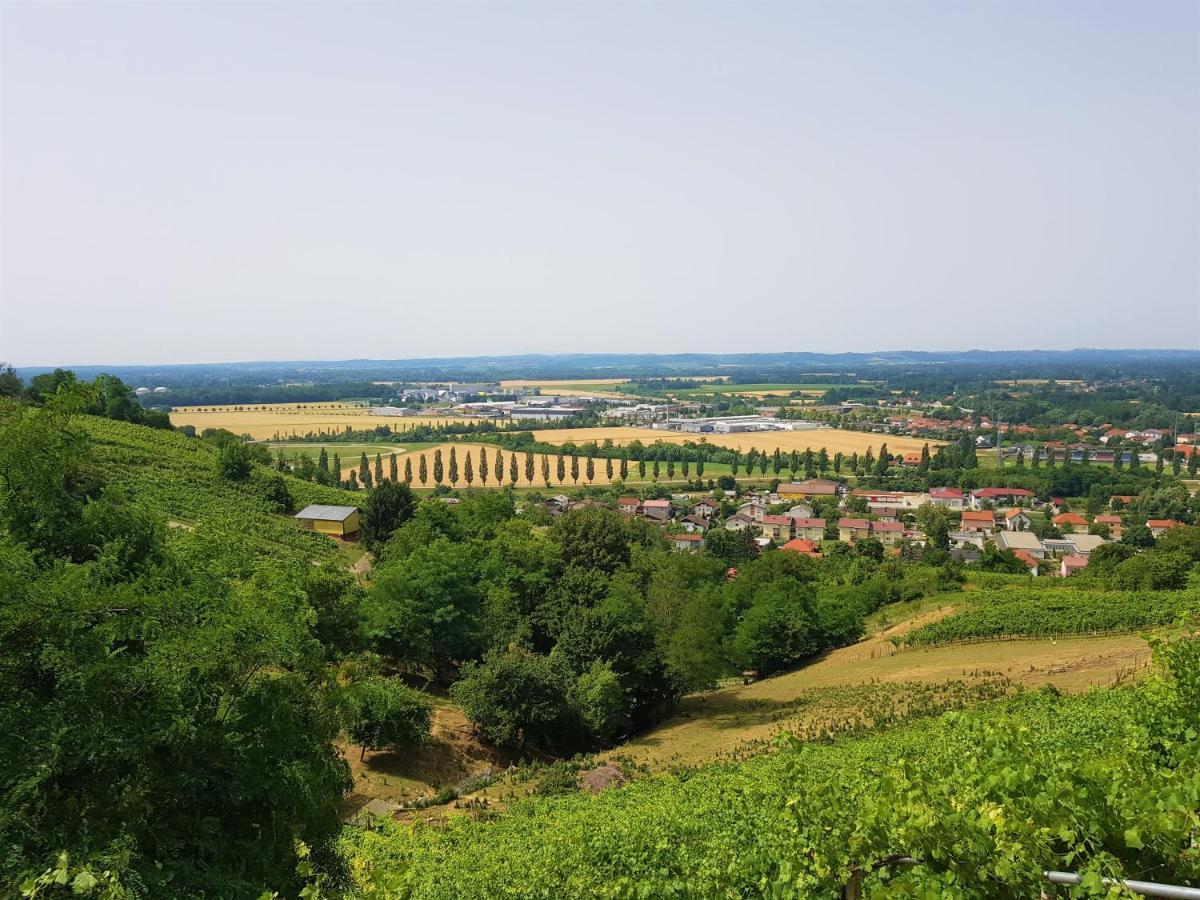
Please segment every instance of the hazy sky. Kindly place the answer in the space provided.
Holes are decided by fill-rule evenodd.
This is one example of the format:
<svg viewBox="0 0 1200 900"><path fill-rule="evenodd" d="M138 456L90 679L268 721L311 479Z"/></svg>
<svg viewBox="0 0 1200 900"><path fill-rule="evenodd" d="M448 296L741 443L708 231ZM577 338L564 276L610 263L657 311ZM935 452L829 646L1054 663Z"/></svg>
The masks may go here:
<svg viewBox="0 0 1200 900"><path fill-rule="evenodd" d="M1120 347L1200 347L1200 2L873 3L491 3L1 2L0 358L19 364L168 362L584 351L700 351Z"/></svg>

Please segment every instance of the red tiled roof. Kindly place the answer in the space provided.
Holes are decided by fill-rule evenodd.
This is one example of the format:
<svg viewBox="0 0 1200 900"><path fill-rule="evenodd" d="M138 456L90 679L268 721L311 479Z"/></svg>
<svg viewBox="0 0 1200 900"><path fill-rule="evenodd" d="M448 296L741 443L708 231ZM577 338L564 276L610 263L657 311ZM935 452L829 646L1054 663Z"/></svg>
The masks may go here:
<svg viewBox="0 0 1200 900"><path fill-rule="evenodd" d="M788 541L779 549L797 552L807 555L820 556L820 544L814 541L798 538Z"/></svg>
<svg viewBox="0 0 1200 900"><path fill-rule="evenodd" d="M876 521L871 523L872 531L892 533L898 532L902 533L906 527L902 523L896 522L880 522Z"/></svg>
<svg viewBox="0 0 1200 900"><path fill-rule="evenodd" d="M702 541L703 537L699 534L687 533L679 534L671 535L669 539L673 541L698 542Z"/></svg>
<svg viewBox="0 0 1200 900"><path fill-rule="evenodd" d="M1063 567L1068 570L1075 570L1085 568L1088 564L1088 558L1083 556L1075 555L1063 556L1062 563Z"/></svg>
<svg viewBox="0 0 1200 900"><path fill-rule="evenodd" d="M969 522L985 522L990 523L994 522L994 517L992 512L987 510L981 511L964 511L962 514L962 520L964 523Z"/></svg>
<svg viewBox="0 0 1200 900"><path fill-rule="evenodd" d="M800 528L825 528L826 520L822 518L797 518L792 521L794 521L795 527Z"/></svg>
<svg viewBox="0 0 1200 900"><path fill-rule="evenodd" d="M1020 515L1027 515L1025 510L1018 508L1014 508L1007 511L1005 515L1006 520L1010 520L1015 518Z"/></svg>
<svg viewBox="0 0 1200 900"><path fill-rule="evenodd" d="M864 530L869 529L870 525L870 521L866 519L846 518L841 518L838 523L839 528L859 529Z"/></svg>
<svg viewBox="0 0 1200 900"><path fill-rule="evenodd" d="M988 488L983 488L972 491L972 496L982 499L991 499L1006 496L1033 496L1033 492L1027 489L998 487L990 487Z"/></svg>
<svg viewBox="0 0 1200 900"><path fill-rule="evenodd" d="M762 518L762 524L767 525L772 525L791 526L793 520L788 517L783 515L764 515Z"/></svg>
<svg viewBox="0 0 1200 900"><path fill-rule="evenodd" d="M1054 516L1052 520L1055 525L1088 525L1087 520L1082 516L1077 513L1068 512Z"/></svg>
<svg viewBox="0 0 1200 900"><path fill-rule="evenodd" d="M1176 520L1170 519L1151 519L1147 521L1147 527L1154 528L1170 528L1182 525L1182 523Z"/></svg>
<svg viewBox="0 0 1200 900"><path fill-rule="evenodd" d="M1014 550L1014 556L1024 562L1031 568L1037 568L1039 562L1026 550L1022 549Z"/></svg>
<svg viewBox="0 0 1200 900"><path fill-rule="evenodd" d="M945 487L935 487L930 489L929 493L931 497L947 499L961 499L963 496L963 492L960 488L947 486Z"/></svg>
<svg viewBox="0 0 1200 900"><path fill-rule="evenodd" d="M1097 515L1093 521L1097 524L1121 525L1122 521L1120 515L1110 514L1105 514L1103 515Z"/></svg>

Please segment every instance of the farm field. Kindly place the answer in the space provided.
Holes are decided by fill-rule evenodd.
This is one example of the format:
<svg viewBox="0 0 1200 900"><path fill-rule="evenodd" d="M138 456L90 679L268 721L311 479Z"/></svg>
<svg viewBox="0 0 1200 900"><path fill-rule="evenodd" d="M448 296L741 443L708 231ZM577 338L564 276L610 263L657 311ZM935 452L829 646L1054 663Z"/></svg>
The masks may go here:
<svg viewBox="0 0 1200 900"><path fill-rule="evenodd" d="M175 408L169 416L174 426L193 425L198 432L208 428L223 428L240 435L248 434L255 440L270 440L292 435L301 436L342 431L348 428L363 429L385 424L398 428L419 424L472 421L476 420L452 416L434 416L390 417L371 416L365 407L349 404L279 404L237 408L232 406Z"/></svg>
<svg viewBox="0 0 1200 900"><path fill-rule="evenodd" d="M500 384L502 388L536 388L546 394L557 394L565 396L590 396L620 398L631 396L620 392L620 386L630 383L628 378L611 378L609 379L579 379L566 381L552 380L502 380Z"/></svg>
<svg viewBox="0 0 1200 900"><path fill-rule="evenodd" d="M780 431L701 435L628 426L568 429L546 429L533 432L536 440L559 444L569 441L579 444L589 441L602 442L610 438L616 445L624 445L636 440L648 445L657 440L675 443L704 442L741 451L756 450L770 452L777 448L783 452L800 451L810 448L815 451L825 446L829 453L865 453L868 448L876 453L884 442L892 453L919 452L926 443L932 448L941 443L918 438L873 434L836 429L813 429L798 431Z"/></svg>
<svg viewBox="0 0 1200 900"><path fill-rule="evenodd" d="M694 387L671 391L675 396L693 396L709 394L772 396L786 396L796 391L812 396L822 396L833 385L825 384L781 383L703 383Z"/></svg>

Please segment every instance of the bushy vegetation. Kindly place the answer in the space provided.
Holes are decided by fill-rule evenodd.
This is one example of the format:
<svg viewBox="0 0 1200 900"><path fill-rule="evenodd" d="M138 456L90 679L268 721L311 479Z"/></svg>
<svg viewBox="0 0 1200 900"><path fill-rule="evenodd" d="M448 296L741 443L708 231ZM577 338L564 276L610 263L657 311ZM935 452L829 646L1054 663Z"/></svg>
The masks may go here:
<svg viewBox="0 0 1200 900"><path fill-rule="evenodd" d="M1101 895L1098 877L1153 871L1157 880L1188 883L1200 875L1200 862L1190 837L1200 822L1200 745L1193 726L1200 699L1200 649L1192 642L1160 651L1167 675L1141 688L1100 691L1069 699L1047 691L858 739L798 746L784 753L629 785L600 795L526 800L492 823L457 820L444 829L385 824L346 832L340 845L359 895L420 898L506 896L732 896L835 897L861 866L866 892L889 896L1024 897L1038 894L1042 869L1085 871L1084 894ZM871 868L874 861L911 854L920 864L910 869Z"/></svg>

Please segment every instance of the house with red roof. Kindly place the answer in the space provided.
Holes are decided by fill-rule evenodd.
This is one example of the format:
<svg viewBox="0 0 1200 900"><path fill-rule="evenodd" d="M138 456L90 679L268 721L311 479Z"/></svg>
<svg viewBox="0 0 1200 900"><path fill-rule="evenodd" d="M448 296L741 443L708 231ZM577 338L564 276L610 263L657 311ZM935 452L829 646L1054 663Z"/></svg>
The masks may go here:
<svg viewBox="0 0 1200 900"><path fill-rule="evenodd" d="M671 502L662 498L661 500L648 500L642 501L639 511L644 518L654 521L661 522L669 521L672 517L673 513Z"/></svg>
<svg viewBox="0 0 1200 900"><path fill-rule="evenodd" d="M1094 519L1094 524L1101 525L1107 525L1109 530L1109 535L1112 540L1119 540L1123 533L1123 522L1120 516L1115 514L1103 514L1097 515Z"/></svg>
<svg viewBox="0 0 1200 900"><path fill-rule="evenodd" d="M970 532L991 533L995 524L993 512L989 510L977 511L967 510L962 513L961 531Z"/></svg>
<svg viewBox="0 0 1200 900"><path fill-rule="evenodd" d="M1038 560L1027 550L1019 549L1014 551L1014 556L1018 559L1025 563L1030 570L1032 576L1037 577L1039 573L1038 566Z"/></svg>
<svg viewBox="0 0 1200 900"><path fill-rule="evenodd" d="M893 522L873 521L871 525L871 536L878 539L887 546L894 545L905 537L905 526L899 522Z"/></svg>
<svg viewBox="0 0 1200 900"><path fill-rule="evenodd" d="M622 496L618 498L617 505L619 511L624 514L631 515L635 515L638 511L641 502L639 497L634 496Z"/></svg>
<svg viewBox="0 0 1200 900"><path fill-rule="evenodd" d="M858 540L869 537L871 523L868 519L854 518L843 518L838 521L839 541L852 544Z"/></svg>
<svg viewBox="0 0 1200 900"><path fill-rule="evenodd" d="M667 539L675 550L685 550L698 549L703 546L704 540L703 535L696 533L685 533L668 535Z"/></svg>
<svg viewBox="0 0 1200 900"><path fill-rule="evenodd" d="M1011 531L1030 531L1033 527L1033 521L1026 511L1020 508L1014 508L1007 510L1004 514L1003 523L1006 530Z"/></svg>
<svg viewBox="0 0 1200 900"><path fill-rule="evenodd" d="M798 538L820 542L824 537L826 522L825 518L792 518L792 533Z"/></svg>
<svg viewBox="0 0 1200 900"><path fill-rule="evenodd" d="M1150 519L1145 523L1155 538L1159 537L1169 529L1175 527L1180 527L1184 523L1171 519Z"/></svg>
<svg viewBox="0 0 1200 900"><path fill-rule="evenodd" d="M1026 489L1002 487L989 487L975 490L971 492L971 505L977 509L987 502L994 504L1002 503L1014 505L1031 502L1034 497L1033 492Z"/></svg>
<svg viewBox="0 0 1200 900"><path fill-rule="evenodd" d="M1069 555L1062 557L1060 565L1060 575L1065 578L1085 568L1088 564L1088 557L1076 555Z"/></svg>
<svg viewBox="0 0 1200 900"><path fill-rule="evenodd" d="M1066 512L1053 517L1052 522L1059 530L1065 533L1086 532L1088 525L1087 519L1078 513L1070 512Z"/></svg>
<svg viewBox="0 0 1200 900"><path fill-rule="evenodd" d="M964 505L964 495L962 490L956 487L933 487L928 492L931 504L942 506L953 511L960 511Z"/></svg>
<svg viewBox="0 0 1200 900"><path fill-rule="evenodd" d="M794 552L813 558L822 558L821 547L820 542L800 538L796 538L785 543L780 549L785 551Z"/></svg>
<svg viewBox="0 0 1200 900"><path fill-rule="evenodd" d="M766 514L761 517L761 534L780 544L792 539L792 526L793 520L787 516Z"/></svg>

